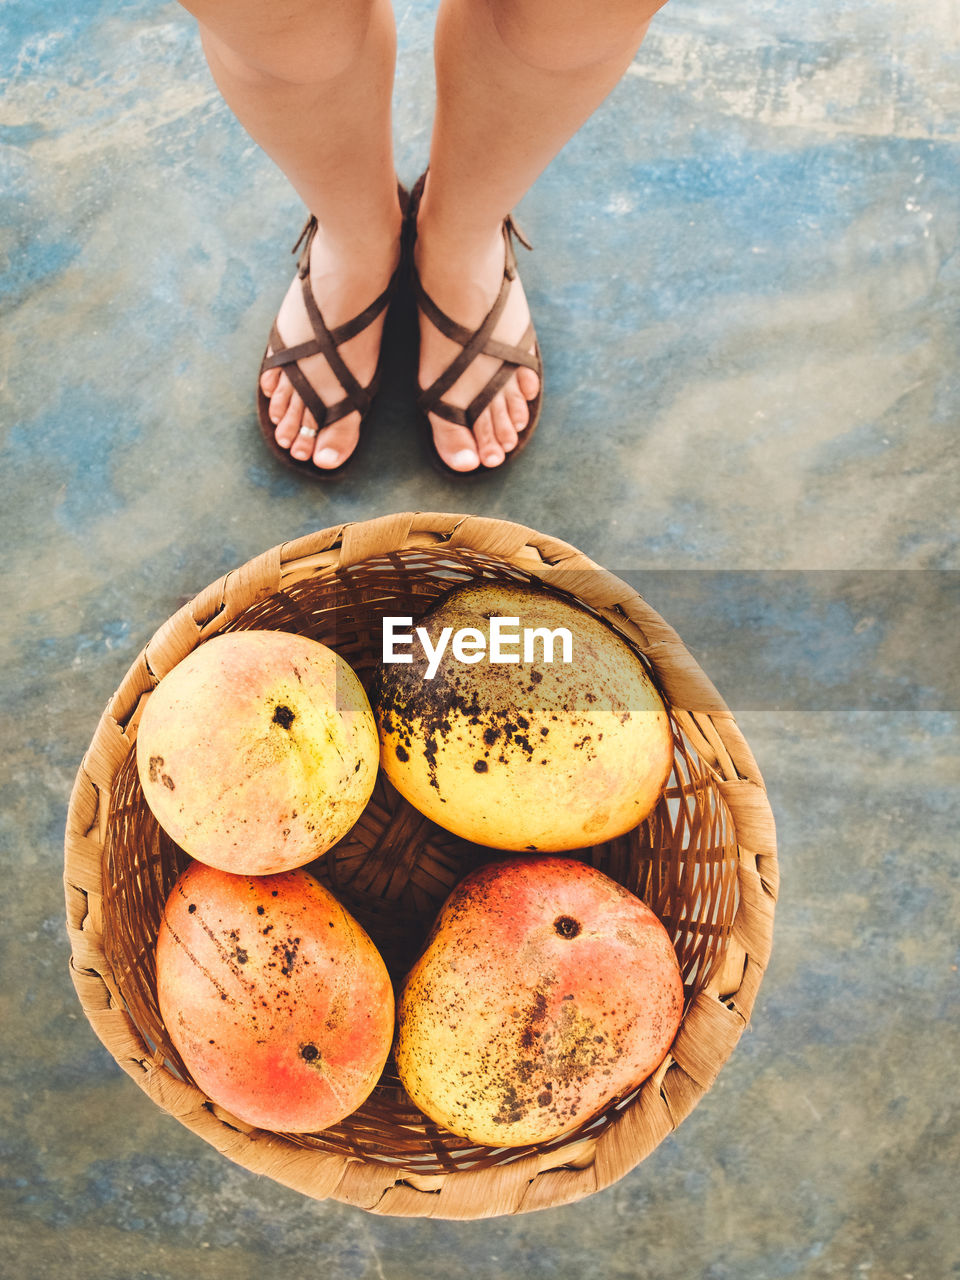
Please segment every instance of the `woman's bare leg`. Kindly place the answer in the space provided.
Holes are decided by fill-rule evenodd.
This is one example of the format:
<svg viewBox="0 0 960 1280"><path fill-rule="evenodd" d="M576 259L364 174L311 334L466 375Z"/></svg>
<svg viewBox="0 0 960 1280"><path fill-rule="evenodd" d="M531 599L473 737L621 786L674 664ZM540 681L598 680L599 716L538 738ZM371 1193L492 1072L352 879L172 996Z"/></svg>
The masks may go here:
<svg viewBox="0 0 960 1280"><path fill-rule="evenodd" d="M599 6L588 0L440 0L435 47L438 96L428 179L418 220L417 267L425 290L448 315L469 328L480 324L498 293L503 273L502 221L545 167L616 85L636 53L652 16L665 0L607 0ZM477 421L473 432L433 417L434 437L440 454L455 470L500 465L527 422L527 401L536 394L538 383L534 372L520 368ZM421 316L420 385L429 386L460 350ZM518 342L530 318L520 282L516 280L494 336L504 342ZM482 357L469 368L444 399L464 407L487 381L498 362Z"/></svg>
<svg viewBox="0 0 960 1280"><path fill-rule="evenodd" d="M222 96L250 135L280 167L320 224L311 252L311 285L327 325L332 328L360 313L385 287L398 261L401 220L393 159L390 106L396 51L395 27L390 0L282 0L282 4L254 0L184 0L199 21L204 50ZM322 469L338 466L356 446L359 416L356 412L321 431L315 440L299 433L301 425L317 425L281 370L265 371L260 383L269 400L277 441L297 458L312 458ZM340 347L342 357L363 386L376 369L383 317ZM295 281L278 314L278 328L287 346L309 339L313 334ZM325 403L341 401L344 392L322 355L301 360L301 369Z"/></svg>

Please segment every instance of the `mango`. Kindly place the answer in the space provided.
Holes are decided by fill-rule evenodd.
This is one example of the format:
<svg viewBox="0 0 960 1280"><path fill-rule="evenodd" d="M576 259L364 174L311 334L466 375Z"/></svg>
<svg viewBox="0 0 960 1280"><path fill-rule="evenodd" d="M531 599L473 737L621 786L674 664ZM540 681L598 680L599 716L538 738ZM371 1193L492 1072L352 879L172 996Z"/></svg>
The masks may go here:
<svg viewBox="0 0 960 1280"><path fill-rule="evenodd" d="M167 1032L196 1084L212 1099L241 1120L263 1129L284 1132L317 1132L341 1120L364 1102L378 1081L390 1049L394 1027L394 994L383 960L364 930L323 886L304 870L263 877L236 876L194 861L180 877L167 899L159 931L156 952L158 1003Z"/></svg>
<svg viewBox="0 0 960 1280"><path fill-rule="evenodd" d="M396 1061L402 1085L423 1113L453 1133L494 1148L545 1142L582 1125L642 1082L661 1063L677 1032L683 1009L683 986L675 951L663 925L646 905L602 872L573 859L518 857L485 865L465 878L448 898L421 955L404 982L398 999Z"/></svg>
<svg viewBox="0 0 960 1280"><path fill-rule="evenodd" d="M463 661L448 642L439 663L414 645L408 662L382 662L371 695L380 733L382 769L405 799L442 827L470 841L502 850L559 852L599 844L632 830L651 812L664 788L674 760L672 729L666 707L643 662L620 635L588 611L539 587L484 582L454 589L419 621L434 651L445 631L469 634L486 649L480 661ZM527 660L518 645L515 662L490 661L492 618L514 617L525 632L569 630L572 662L563 662L560 642L553 644L552 661L541 641L534 644Z"/></svg>
<svg viewBox="0 0 960 1280"><path fill-rule="evenodd" d="M226 871L249 875L271 874L302 866L320 856L353 827L369 799L376 780L379 757L377 730L366 694L352 669L336 652L309 638L284 632L254 630L220 634L199 646L164 676L146 702L137 733L137 767L145 799L163 829L192 857Z"/></svg>

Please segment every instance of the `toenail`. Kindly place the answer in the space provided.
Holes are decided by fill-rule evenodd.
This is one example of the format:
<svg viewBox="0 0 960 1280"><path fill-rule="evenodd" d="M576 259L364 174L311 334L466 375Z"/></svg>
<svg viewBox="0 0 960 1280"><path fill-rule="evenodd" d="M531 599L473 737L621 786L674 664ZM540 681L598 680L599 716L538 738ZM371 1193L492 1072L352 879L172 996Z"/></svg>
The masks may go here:
<svg viewBox="0 0 960 1280"><path fill-rule="evenodd" d="M328 447L321 450L315 460L319 466L328 468L337 464L339 460L339 455L337 451Z"/></svg>
<svg viewBox="0 0 960 1280"><path fill-rule="evenodd" d="M457 467L465 467L475 465L478 460L476 454L469 450L462 450L455 454L452 461L453 465Z"/></svg>

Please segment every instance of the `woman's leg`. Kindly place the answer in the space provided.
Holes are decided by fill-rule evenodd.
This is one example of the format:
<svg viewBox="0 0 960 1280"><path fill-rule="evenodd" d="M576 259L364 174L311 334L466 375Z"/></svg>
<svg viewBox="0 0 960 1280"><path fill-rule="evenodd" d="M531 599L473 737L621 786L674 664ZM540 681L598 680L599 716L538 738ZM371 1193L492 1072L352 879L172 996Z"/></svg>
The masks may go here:
<svg viewBox="0 0 960 1280"><path fill-rule="evenodd" d="M639 47L651 18L665 0L607 0L598 6L590 0L440 0L435 47L438 96L428 179L418 220L417 265L425 291L454 319L471 329L482 321L498 292L504 271L501 222L553 157L617 84ZM473 432L433 417L434 437L443 459L458 471L500 464L527 421L527 401L537 393L537 375L522 367L477 420ZM460 349L421 316L420 385L429 386ZM509 344L519 340L530 319L521 284L515 280L494 337ZM498 362L481 357L461 377L444 399L464 407L487 381Z"/></svg>
<svg viewBox="0 0 960 1280"><path fill-rule="evenodd" d="M246 130L284 172L320 225L311 250L311 284L326 324L332 328L360 313L385 287L398 261L401 220L393 161L390 106L395 60L395 28L390 0L288 0L266 4L259 0L185 0L185 5L199 20L204 51L223 97ZM359 415L354 413L321 431L315 440L299 433L301 425L316 426L283 372L272 368L264 373L260 383L268 396L278 442L299 459L313 458L320 467L333 468L348 457L357 442ZM376 369L383 317L341 346L340 353L361 384L366 386ZM308 340L313 335L295 280L280 310L277 326L286 346ZM343 389L321 354L300 361L301 370L326 404L343 399Z"/></svg>

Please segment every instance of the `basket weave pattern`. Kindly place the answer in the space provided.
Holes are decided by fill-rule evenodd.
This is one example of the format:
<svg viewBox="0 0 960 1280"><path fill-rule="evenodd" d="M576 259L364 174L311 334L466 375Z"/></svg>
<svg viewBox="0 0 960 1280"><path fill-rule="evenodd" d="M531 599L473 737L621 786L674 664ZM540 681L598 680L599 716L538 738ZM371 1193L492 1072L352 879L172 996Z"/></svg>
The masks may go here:
<svg viewBox="0 0 960 1280"><path fill-rule="evenodd" d="M67 818L65 879L72 976L87 1017L114 1058L158 1104L234 1161L316 1198L330 1197L380 1213L463 1218L522 1212L574 1201L616 1181L649 1154L709 1089L747 1023L770 952L778 875L774 824L759 770L728 708L672 630L632 589L570 546L515 524L472 516L408 513L332 528L272 549L212 584L162 626L139 655L106 708L78 773ZM577 853L644 899L662 919L675 943L687 993L683 1023L671 1051L654 1076L581 1129L549 1143L510 1150L482 1149L435 1126L406 1097L390 1060L372 1097L356 1113L319 1135L284 1135L257 1130L223 1111L195 1086L166 1034L156 1002L154 948L163 904L187 857L159 828L143 800L135 767L136 727L146 699L160 678L204 640L224 630L263 628L301 632L337 649L366 684L379 657L383 615L421 616L451 585L477 579L543 583L573 596L618 629L644 659L665 696L673 722L676 762L664 796L648 820L621 838ZM356 828L310 868L372 935L395 980L409 969L447 893L473 867L504 854L468 843L433 825L398 795L382 777Z"/></svg>

